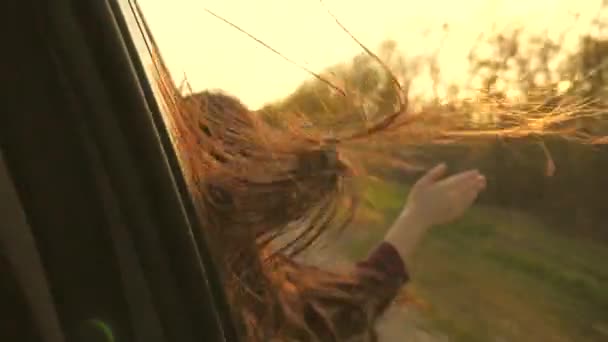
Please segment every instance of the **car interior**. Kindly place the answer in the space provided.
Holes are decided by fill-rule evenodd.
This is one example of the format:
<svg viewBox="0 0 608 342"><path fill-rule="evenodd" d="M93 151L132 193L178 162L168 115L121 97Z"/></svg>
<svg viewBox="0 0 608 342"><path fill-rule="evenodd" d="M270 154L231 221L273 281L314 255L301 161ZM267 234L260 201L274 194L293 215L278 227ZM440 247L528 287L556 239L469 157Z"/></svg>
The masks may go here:
<svg viewBox="0 0 608 342"><path fill-rule="evenodd" d="M1 12L3 51L1 64L4 83L2 119L0 129L0 341L70 341L173 342L237 340L224 294L208 252L205 237L193 209L161 111L161 106L150 82L151 67L144 61L150 59L152 38L135 1L125 0L79 1L73 0L39 1L38 0L8 1Z"/></svg>

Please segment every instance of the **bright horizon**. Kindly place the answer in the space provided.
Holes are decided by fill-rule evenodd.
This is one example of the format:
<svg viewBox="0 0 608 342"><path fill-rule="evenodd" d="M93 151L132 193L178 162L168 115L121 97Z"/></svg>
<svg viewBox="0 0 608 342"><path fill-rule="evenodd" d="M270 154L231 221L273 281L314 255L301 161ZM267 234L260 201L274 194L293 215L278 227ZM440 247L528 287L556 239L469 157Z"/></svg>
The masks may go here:
<svg viewBox="0 0 608 342"><path fill-rule="evenodd" d="M347 61L362 51L336 24L319 1L305 0L205 0L175 0L171 3L157 0L138 0L170 71L177 82L186 75L195 91L209 88L222 89L238 97L252 109L257 109L266 103L281 99L294 91L296 87L311 76L238 31L205 12L207 8L228 19L298 63L318 73L331 65ZM439 46L442 24L447 23L450 29L439 58L443 79L452 82L462 82L467 74L467 54L480 33L520 24L530 31L540 32L545 29L555 35L574 23L574 13L581 15L571 30L571 39L565 43L574 47L577 35L585 31L589 22L595 17L602 0L463 0L459 1L439 0L415 1L378 0L374 2L345 0L327 0L326 5L355 36L374 51L382 41L393 38L408 55L426 54ZM430 80L422 78L415 83L415 91L425 94L429 90ZM422 35L425 30L431 30L429 36Z"/></svg>

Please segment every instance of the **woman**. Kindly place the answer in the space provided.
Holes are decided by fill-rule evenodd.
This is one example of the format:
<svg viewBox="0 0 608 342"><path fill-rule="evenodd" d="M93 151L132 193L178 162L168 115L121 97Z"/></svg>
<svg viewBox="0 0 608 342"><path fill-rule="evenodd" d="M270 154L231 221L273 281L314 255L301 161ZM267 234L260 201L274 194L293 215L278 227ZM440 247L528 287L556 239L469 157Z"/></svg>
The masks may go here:
<svg viewBox="0 0 608 342"><path fill-rule="evenodd" d="M276 131L265 126L237 99L219 92L204 92L184 98L174 95L173 124L176 129L177 145L202 220L223 280L235 320L244 339L250 341L376 341L374 325L409 277L405 266L418 242L432 226L446 223L461 216L485 187L485 178L475 170L446 177L446 165L439 165L425 174L412 188L405 207L383 240L354 271L341 274L326 271L294 261L293 256L307 247L331 226L346 226L352 216L356 196L348 192L347 179L351 170L336 151L335 147L320 140ZM274 242L279 235L293 230L299 234L284 246L277 246Z"/></svg>

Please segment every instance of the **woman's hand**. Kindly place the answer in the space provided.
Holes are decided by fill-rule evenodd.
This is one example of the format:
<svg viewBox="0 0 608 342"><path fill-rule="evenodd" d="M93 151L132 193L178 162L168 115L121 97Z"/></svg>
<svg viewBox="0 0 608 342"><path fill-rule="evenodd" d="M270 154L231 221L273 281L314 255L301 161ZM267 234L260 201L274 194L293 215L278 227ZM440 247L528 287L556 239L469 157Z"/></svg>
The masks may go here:
<svg viewBox="0 0 608 342"><path fill-rule="evenodd" d="M476 170L467 171L444 178L447 169L444 163L429 171L415 183L409 195L405 206L401 214L387 234L385 240L395 247L403 259L409 257L418 241L429 228L435 225L448 223L462 216L473 203L479 194L486 186L486 178Z"/></svg>
<svg viewBox="0 0 608 342"><path fill-rule="evenodd" d="M410 193L404 209L403 214L414 218L422 224L430 226L448 223L462 216L465 212L473 203L479 194L486 186L486 179L476 170L467 171L445 178L443 178L447 169L445 164L441 164L428 172L415 183Z"/></svg>

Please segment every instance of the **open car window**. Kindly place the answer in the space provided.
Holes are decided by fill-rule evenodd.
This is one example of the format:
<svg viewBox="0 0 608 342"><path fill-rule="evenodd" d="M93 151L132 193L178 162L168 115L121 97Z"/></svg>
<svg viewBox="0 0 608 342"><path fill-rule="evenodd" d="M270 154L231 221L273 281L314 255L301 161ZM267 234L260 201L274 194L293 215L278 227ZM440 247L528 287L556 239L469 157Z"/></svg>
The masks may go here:
<svg viewBox="0 0 608 342"><path fill-rule="evenodd" d="M381 341L423 340L438 341L608 341L608 268L604 263L608 256L608 206L603 194L608 184L607 124L608 34L606 1L454 1L403 2L306 1L189 1L173 3L140 0L169 64L187 75L197 92L214 86L233 94L275 126L296 124L347 135L351 127L393 114L395 96L386 73L376 60L353 42L334 19L338 19L351 34L379 57L407 89L412 131L405 129L343 147L347 158L363 170L356 181L361 199L358 215L341 239L328 239L311 248L301 259L319 266L340 270L365 257L391 227L420 172L435 163L446 162L450 174L474 167L486 175L487 187L470 211L458 221L430 232L407 264L412 276L400 302L390 307L378 328ZM331 87L280 57L310 69L347 93L343 98ZM207 8L231 24L206 12ZM261 40L275 51L267 50Z"/></svg>

